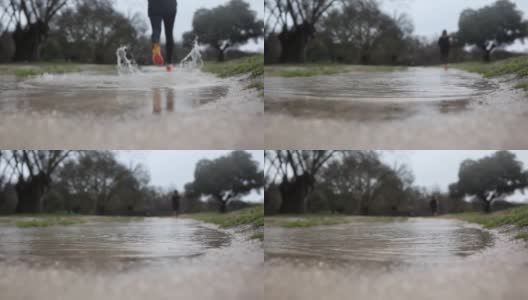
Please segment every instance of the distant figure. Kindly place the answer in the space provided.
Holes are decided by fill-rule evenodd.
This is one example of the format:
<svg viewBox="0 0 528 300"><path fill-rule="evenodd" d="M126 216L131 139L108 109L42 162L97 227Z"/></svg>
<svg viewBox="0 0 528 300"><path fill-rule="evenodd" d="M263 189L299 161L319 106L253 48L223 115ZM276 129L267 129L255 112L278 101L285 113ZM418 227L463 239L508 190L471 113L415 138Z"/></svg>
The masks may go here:
<svg viewBox="0 0 528 300"><path fill-rule="evenodd" d="M180 211L180 197L181 199L179 192L176 190L175 190L172 195L171 199L172 203L173 210L177 215Z"/></svg>
<svg viewBox="0 0 528 300"><path fill-rule="evenodd" d="M448 66L450 47L451 47L450 42L450 38L446 30L444 30L438 42L438 44L440 49L442 62L446 71L448 70Z"/></svg>
<svg viewBox="0 0 528 300"><path fill-rule="evenodd" d="M432 197L429 204L430 204L431 211L433 216L437 216L438 212L438 207L437 201L435 196L432 196Z"/></svg>
<svg viewBox="0 0 528 300"><path fill-rule="evenodd" d="M166 67L167 71L172 71L172 60L174 44L173 29L177 12L177 0L148 0L148 13L152 28L152 59L154 64L159 65L164 65L164 59L161 53L160 41L162 22L164 22L166 42L166 56L167 54Z"/></svg>

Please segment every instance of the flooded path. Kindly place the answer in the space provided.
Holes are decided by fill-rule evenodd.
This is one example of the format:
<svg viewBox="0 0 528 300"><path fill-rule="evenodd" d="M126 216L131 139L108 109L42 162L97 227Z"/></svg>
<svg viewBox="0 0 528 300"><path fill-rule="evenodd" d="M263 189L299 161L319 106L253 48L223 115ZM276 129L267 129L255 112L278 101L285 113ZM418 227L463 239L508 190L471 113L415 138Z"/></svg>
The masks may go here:
<svg viewBox="0 0 528 300"><path fill-rule="evenodd" d="M190 149L203 148L262 148L262 132L263 102L257 91L248 90L236 79L221 79L197 70L184 70L177 68L171 74L160 68L146 67L138 74L119 75L100 72L87 72L59 75L45 75L22 80L7 76L1 76L0 93L0 139L4 148L96 148L135 149L139 148L162 149L174 147Z"/></svg>
<svg viewBox="0 0 528 300"><path fill-rule="evenodd" d="M260 242L248 241L247 237L231 232L222 231L203 223L187 219L161 218L147 218L142 221L119 223L98 222L61 227L35 228L20 228L0 224L0 284L1 296L10 299L173 299L177 298L208 299L218 299L218 295L231 299L263 299L262 288L262 270L263 256Z"/></svg>
<svg viewBox="0 0 528 300"><path fill-rule="evenodd" d="M493 80L487 80L478 75L456 70L446 72L439 68L410 68L392 72L351 72L337 75L294 78L266 77L265 82L265 139L270 148L317 148L321 145L331 149L341 148L368 149L377 148L406 149L410 148L445 149L455 147L459 149L486 147L506 148L527 147L528 142L520 137L528 128L528 97L508 84ZM308 137L304 132L311 132Z"/></svg>
<svg viewBox="0 0 528 300"><path fill-rule="evenodd" d="M288 229L273 227L265 228L265 287L269 299L342 299L348 298L361 299L439 299L483 300L490 299L525 299L528 295L528 288L524 282L528 275L528 255L525 244L513 242L503 235L481 229L477 226L455 220L414 218L407 221L385 222L365 221L358 218L349 224L309 228Z"/></svg>

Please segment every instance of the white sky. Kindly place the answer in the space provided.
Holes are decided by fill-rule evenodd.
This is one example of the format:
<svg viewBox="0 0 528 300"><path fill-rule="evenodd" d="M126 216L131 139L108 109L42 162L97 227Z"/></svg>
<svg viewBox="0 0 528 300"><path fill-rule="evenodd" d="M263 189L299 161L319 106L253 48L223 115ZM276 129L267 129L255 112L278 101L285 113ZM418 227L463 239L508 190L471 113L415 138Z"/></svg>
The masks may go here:
<svg viewBox="0 0 528 300"><path fill-rule="evenodd" d="M183 32L192 30L192 21L195 11L201 8L212 8L227 3L229 0L178 0L178 12L175 23L174 34L175 39L181 41ZM148 34L151 35L150 24L147 12L148 4L148 0L114 0L116 4L117 9L126 14L139 12L147 23L149 29ZM263 19L264 15L264 0L243 0L250 4L251 9L257 12L258 19ZM257 44L251 41L241 49L264 52L264 44L262 39Z"/></svg>
<svg viewBox="0 0 528 300"><path fill-rule="evenodd" d="M222 150L201 150L183 151L178 150L172 151L116 151L118 154L118 159L128 165L131 163L136 164L140 163L150 172L151 184L165 188L176 188L182 192L185 184L193 181L195 165L200 160L205 158L212 159L225 155L231 152ZM260 150L249 150L253 157L259 164L259 168L262 169L264 162L264 151ZM244 199L254 201L259 201L263 199L263 194L252 193Z"/></svg>
<svg viewBox="0 0 528 300"><path fill-rule="evenodd" d="M454 32L458 31L458 20L461 12L467 8L477 9L493 3L497 0L380 0L382 3L382 8L391 15L395 13L407 13L413 20L415 27L415 34L429 38L432 38L440 35L442 30L446 29L450 32ZM524 19L528 18L528 0L512 0L524 14ZM524 51L528 52L528 43L524 44L518 42L513 49L517 51Z"/></svg>
<svg viewBox="0 0 528 300"><path fill-rule="evenodd" d="M395 162L408 165L414 173L416 185L425 187L430 190L437 187L444 191L448 191L448 184L458 181L458 171L461 162L466 159L478 159L491 154L497 151L491 150L471 150L473 151L459 150L446 151L438 150L407 150L405 151L382 151L382 159L391 165ZM528 168L528 151L517 151L511 151L517 155L517 159L523 162L525 170ZM514 200L528 199L528 195L524 195L518 193L513 196Z"/></svg>

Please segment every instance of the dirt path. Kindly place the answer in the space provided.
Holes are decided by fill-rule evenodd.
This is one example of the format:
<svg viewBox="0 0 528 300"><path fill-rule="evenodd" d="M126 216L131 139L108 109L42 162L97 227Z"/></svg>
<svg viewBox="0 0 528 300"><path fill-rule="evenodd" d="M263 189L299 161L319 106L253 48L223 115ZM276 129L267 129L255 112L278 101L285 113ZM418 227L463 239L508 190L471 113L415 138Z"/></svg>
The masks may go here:
<svg viewBox="0 0 528 300"><path fill-rule="evenodd" d="M338 75L301 78L286 78L270 77L266 79L264 135L267 148L274 149L324 148L329 149L343 148L352 149L499 149L528 147L528 141L522 137L528 128L528 99L522 91L513 90L512 86L504 82L486 80L477 75L457 70L446 72L438 68L410 68L404 71L371 73L363 72L347 73Z"/></svg>
<svg viewBox="0 0 528 300"><path fill-rule="evenodd" d="M60 75L45 75L20 81L4 75L0 87L0 146L5 149L10 148L113 149L199 149L263 149L263 101L256 90L247 90L243 84L236 79L223 79L195 70L177 70L169 74L158 68L144 68L143 73L122 76L94 72Z"/></svg>

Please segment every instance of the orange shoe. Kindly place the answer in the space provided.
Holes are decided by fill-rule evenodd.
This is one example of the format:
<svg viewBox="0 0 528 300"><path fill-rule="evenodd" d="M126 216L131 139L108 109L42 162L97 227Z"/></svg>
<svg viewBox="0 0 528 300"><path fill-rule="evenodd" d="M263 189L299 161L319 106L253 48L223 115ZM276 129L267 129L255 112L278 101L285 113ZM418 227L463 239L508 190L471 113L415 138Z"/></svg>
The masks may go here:
<svg viewBox="0 0 528 300"><path fill-rule="evenodd" d="M164 64L164 60L162 55L161 53L161 49L160 44L154 44L152 50L152 59L154 64L158 65L162 65Z"/></svg>
<svg viewBox="0 0 528 300"><path fill-rule="evenodd" d="M166 68L167 72L172 72L173 70L173 69L172 65L167 65Z"/></svg>

